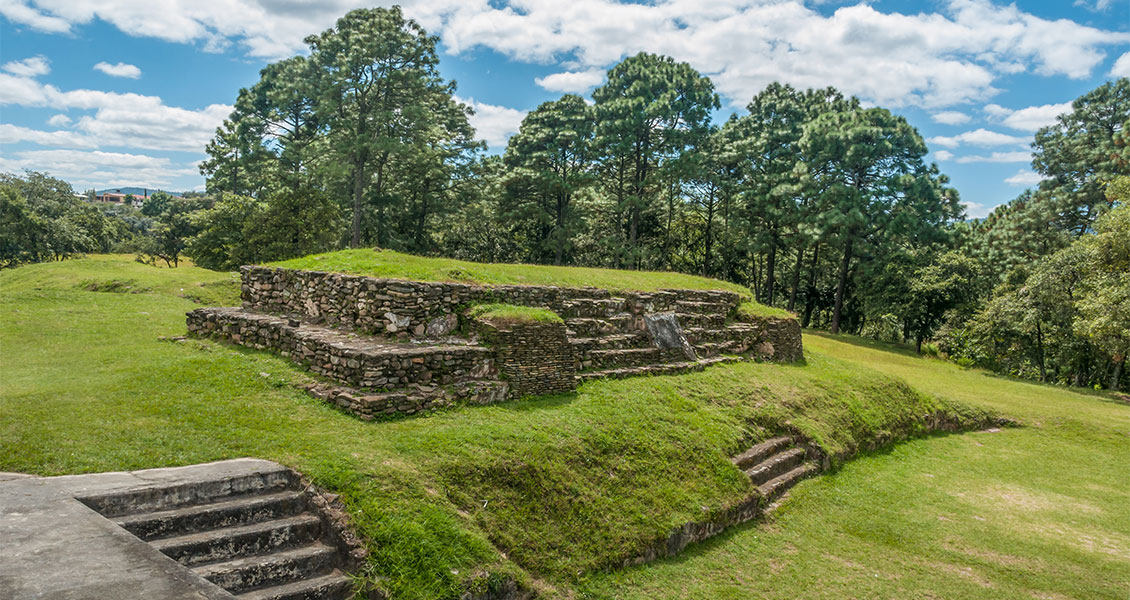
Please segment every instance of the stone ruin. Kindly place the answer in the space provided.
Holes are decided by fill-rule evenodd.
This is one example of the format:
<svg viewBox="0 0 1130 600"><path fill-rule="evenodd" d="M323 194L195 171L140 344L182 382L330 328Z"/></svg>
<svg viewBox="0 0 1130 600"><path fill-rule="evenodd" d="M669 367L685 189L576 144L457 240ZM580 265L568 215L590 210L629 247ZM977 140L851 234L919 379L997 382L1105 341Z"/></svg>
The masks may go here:
<svg viewBox="0 0 1130 600"><path fill-rule="evenodd" d="M736 311L742 297L730 291L670 289L651 292L612 292L604 289L509 285L491 286L384 279L333 273L252 266L242 267L242 307L196 309L186 315L190 334L218 339L253 348L273 351L303 364L326 382L309 386L310 392L364 419L423 411L457 403L486 404L533 395L570 392L589 379L696 372L712 364L747 359L793 361L802 358L800 326L794 318L744 318ZM486 303L499 303L552 309L564 322L495 322L467 317L469 307Z"/></svg>

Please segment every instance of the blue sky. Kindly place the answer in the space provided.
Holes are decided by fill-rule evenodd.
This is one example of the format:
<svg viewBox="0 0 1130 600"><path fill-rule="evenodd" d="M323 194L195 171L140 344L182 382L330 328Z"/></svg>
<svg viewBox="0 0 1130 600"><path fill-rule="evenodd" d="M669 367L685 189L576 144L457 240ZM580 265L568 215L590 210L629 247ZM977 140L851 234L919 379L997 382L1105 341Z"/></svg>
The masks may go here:
<svg viewBox="0 0 1130 600"><path fill-rule="evenodd" d="M1114 77L1130 76L1130 0L1020 1L1009 4L984 0L842 2L833 0L670 0L640 3L605 0L434 0L403 3L405 12L441 38L441 72L458 82L458 96L477 110L472 122L493 151L500 151L527 111L566 92L590 94L607 69L624 57L643 50L674 56L711 77L724 101L718 119L738 111L767 83L778 79L802 88L832 86L903 115L926 137L932 155L961 194L970 215L980 216L1039 180L1030 170L1029 144L1036 129L1053 121L1072 99ZM325 29L350 8L370 5L346 0L305 3L288 0L170 0L157 4L132 0L0 0L0 171L44 170L70 181L77 189L134 185L178 190L203 188L197 168L205 144L229 110L239 88L254 84L263 65L303 51L302 37Z"/></svg>

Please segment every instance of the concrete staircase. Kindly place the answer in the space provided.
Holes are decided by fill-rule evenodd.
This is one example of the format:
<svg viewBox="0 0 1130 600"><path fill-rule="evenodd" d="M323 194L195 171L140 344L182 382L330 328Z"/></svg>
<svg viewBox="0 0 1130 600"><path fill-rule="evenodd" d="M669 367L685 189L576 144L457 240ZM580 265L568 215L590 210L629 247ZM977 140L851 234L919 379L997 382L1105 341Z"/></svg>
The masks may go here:
<svg viewBox="0 0 1130 600"><path fill-rule="evenodd" d="M353 580L342 571L347 567L347 550L328 517L311 500L296 474L282 466L272 469L205 480L85 497L81 501L171 558L239 598L250 600L338 600L353 596Z"/></svg>
<svg viewBox="0 0 1130 600"><path fill-rule="evenodd" d="M755 445L732 459L735 464L746 473L757 487L759 493L766 503L773 503L799 481L818 472L820 467L813 459L813 452L798 438L790 436L779 436Z"/></svg>

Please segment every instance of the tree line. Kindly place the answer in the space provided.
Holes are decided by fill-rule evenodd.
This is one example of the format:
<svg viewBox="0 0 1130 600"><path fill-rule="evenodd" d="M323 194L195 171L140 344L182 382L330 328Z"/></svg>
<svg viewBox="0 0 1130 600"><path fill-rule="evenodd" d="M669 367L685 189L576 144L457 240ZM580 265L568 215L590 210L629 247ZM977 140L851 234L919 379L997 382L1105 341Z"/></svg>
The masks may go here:
<svg viewBox="0 0 1130 600"><path fill-rule="evenodd" d="M395 8L352 10L327 31L307 38L309 53L266 66L256 84L239 92L233 111L206 148L206 198L166 199L141 210L151 225L138 237L137 252L172 264L185 252L199 265L217 270L345 247L373 246L474 260L683 271L748 285L761 302L795 311L805 326L917 344L919 351L939 349L960 361L1032 378L1117 387L1127 343L1114 333L1126 320L1099 325L1091 306L1102 306L1126 287L1125 265L1101 253L1124 251L1118 177L1130 174L1124 134L1130 117L1130 82L1120 78L1084 95L1057 123L1035 134L1033 166L1046 180L983 220L965 221L958 194L936 164L926 162L927 145L905 118L830 89L800 90L775 82L751 98L744 113L711 123L721 103L710 79L672 58L642 52L615 65L589 99L568 93L529 112L501 155L487 155L469 123L470 109L454 99L455 84L438 75L437 40ZM1069 262L1080 282L1069 290L1059 289Z"/></svg>

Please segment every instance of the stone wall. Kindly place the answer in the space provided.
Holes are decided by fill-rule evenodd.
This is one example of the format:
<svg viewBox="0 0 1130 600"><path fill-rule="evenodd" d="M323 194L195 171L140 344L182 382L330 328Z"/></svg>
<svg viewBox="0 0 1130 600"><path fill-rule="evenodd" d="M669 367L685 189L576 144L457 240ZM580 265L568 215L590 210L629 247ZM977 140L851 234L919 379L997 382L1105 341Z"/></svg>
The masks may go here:
<svg viewBox="0 0 1130 600"><path fill-rule="evenodd" d="M287 316L299 316L310 321L373 333L392 334L402 337L437 337L449 334L458 326L457 314L472 304L494 302L548 308L565 317L604 316L621 311L634 315L649 313L675 311L680 303L709 302L722 308L722 319L738 305L740 297L731 291L667 290L652 292L623 292L614 299L612 293L604 289L506 285L494 286L384 279L333 273L252 266L241 267L243 307L248 310Z"/></svg>
<svg viewBox="0 0 1130 600"><path fill-rule="evenodd" d="M350 386L377 390L396 389L411 384L445 385L473 379L493 378L496 374L491 349L472 345L437 345L421 346L382 343L324 327L301 323L292 323L286 318L243 312L233 308L204 308L190 311L187 316L188 331L193 335L223 339L253 348L271 350L309 366L310 370Z"/></svg>
<svg viewBox="0 0 1130 600"><path fill-rule="evenodd" d="M576 389L576 360L573 347L569 342L563 322L516 322L502 323L486 321L476 325L493 351L498 371L510 387L512 397L569 392Z"/></svg>

